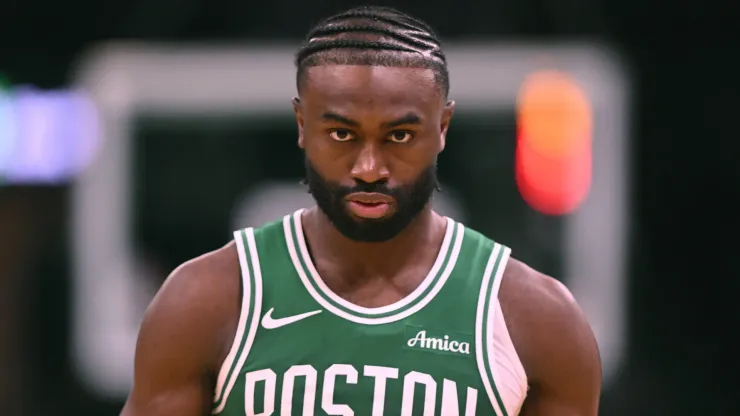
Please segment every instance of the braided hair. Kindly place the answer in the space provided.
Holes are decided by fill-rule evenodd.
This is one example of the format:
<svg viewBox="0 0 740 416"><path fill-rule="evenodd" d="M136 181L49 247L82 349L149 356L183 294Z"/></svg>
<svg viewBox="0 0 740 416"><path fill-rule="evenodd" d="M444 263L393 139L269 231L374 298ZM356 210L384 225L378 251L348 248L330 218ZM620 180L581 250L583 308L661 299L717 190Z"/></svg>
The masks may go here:
<svg viewBox="0 0 740 416"><path fill-rule="evenodd" d="M297 85L299 92L307 69L312 66L331 65L357 65L423 68L433 70L436 82L445 99L449 91L449 77L445 55L441 49L440 42L433 30L424 22L392 8L369 6L363 6L326 18L308 32L304 45L295 55L295 63L297 70Z"/></svg>

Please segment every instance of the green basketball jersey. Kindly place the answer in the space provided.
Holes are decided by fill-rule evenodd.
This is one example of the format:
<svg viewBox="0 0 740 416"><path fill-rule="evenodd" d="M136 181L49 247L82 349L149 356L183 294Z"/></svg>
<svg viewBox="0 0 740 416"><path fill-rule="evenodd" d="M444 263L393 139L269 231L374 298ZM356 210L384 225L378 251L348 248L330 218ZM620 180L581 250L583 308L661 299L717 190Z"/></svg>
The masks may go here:
<svg viewBox="0 0 740 416"><path fill-rule="evenodd" d="M508 415L496 385L492 344L492 315L502 274L511 250L448 218L446 234L437 259L425 280L412 294L392 305L376 308L359 307L339 297L326 286L316 271L308 252L299 211L260 228L249 228L235 232L242 273L242 296L241 311L234 343L218 374L213 413L227 416L258 415L402 415L447 416Z"/></svg>

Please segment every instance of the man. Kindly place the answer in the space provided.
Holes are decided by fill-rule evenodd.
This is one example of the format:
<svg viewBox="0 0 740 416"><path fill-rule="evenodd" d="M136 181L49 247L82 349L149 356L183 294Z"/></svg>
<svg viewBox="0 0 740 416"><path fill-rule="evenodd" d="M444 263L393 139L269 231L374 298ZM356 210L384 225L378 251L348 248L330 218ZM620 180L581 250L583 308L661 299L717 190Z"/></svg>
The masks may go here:
<svg viewBox="0 0 740 416"><path fill-rule="evenodd" d="M293 102L298 128L298 143L305 153L306 183L317 204L264 226L237 231L233 243L186 263L173 272L148 309L137 344L134 387L122 413L127 416L264 415L503 415L596 416L602 376L595 336L566 287L509 256L509 249L433 211L429 203L437 186L436 160L444 145L455 102L446 100L449 86L445 57L432 30L420 21L391 9L364 7L329 18L313 29L296 57L298 96Z"/></svg>

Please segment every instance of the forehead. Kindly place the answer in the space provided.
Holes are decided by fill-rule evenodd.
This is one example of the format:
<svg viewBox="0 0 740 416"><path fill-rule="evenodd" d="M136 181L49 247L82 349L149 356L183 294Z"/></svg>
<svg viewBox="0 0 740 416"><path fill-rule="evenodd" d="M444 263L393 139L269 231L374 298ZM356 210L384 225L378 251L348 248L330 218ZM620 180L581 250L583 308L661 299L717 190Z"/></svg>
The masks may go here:
<svg viewBox="0 0 740 416"><path fill-rule="evenodd" d="M433 111L443 101L435 80L434 72L430 69L418 68L372 66L358 65L323 65L308 68L301 92L301 100L309 106L332 107L346 109L361 108L365 110L396 109L402 110Z"/></svg>

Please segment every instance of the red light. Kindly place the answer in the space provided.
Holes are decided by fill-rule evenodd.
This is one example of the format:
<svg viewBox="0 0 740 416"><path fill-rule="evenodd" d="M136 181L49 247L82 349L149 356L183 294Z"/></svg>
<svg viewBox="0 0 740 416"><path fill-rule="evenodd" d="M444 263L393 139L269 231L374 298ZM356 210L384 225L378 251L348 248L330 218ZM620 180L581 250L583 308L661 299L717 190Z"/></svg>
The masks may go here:
<svg viewBox="0 0 740 416"><path fill-rule="evenodd" d="M528 143L527 139L521 139L516 150L516 182L523 199L534 209L544 214L551 215L562 215L567 214L578 208L585 199L589 191L591 179L591 151L590 146L584 147L576 154L565 157L556 157L548 156L534 150Z"/></svg>
<svg viewBox="0 0 740 416"><path fill-rule="evenodd" d="M589 191L591 179L591 131L592 125L591 104L582 89L567 74L553 71L544 71L533 74L525 80L519 95L517 112L518 132L516 156L516 182L523 199L533 208L542 213L550 215L562 215L572 212L584 201Z"/></svg>

